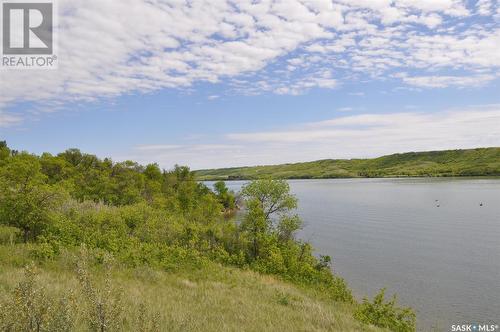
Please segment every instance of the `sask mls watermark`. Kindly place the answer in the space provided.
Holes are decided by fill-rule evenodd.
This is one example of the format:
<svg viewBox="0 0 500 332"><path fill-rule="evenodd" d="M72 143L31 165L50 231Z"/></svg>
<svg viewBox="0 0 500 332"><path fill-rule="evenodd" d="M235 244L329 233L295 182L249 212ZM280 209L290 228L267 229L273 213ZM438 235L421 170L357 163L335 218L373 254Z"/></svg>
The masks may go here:
<svg viewBox="0 0 500 332"><path fill-rule="evenodd" d="M499 325L497 324L475 323L469 323L467 324L455 324L451 325L451 327L450 331L453 332L494 332L499 331Z"/></svg>
<svg viewBox="0 0 500 332"><path fill-rule="evenodd" d="M2 30L0 36L1 36L2 56L0 68L5 69L56 69L58 64L57 49L56 13L54 0L32 0L28 2L16 0L0 0L1 5L0 14L2 21L0 25Z"/></svg>

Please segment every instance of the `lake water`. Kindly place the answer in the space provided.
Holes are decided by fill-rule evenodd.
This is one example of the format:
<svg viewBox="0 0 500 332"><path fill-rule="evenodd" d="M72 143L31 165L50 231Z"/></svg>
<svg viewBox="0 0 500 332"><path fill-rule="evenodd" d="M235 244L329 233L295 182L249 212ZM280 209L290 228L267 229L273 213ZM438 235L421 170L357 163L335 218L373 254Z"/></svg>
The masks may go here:
<svg viewBox="0 0 500 332"><path fill-rule="evenodd" d="M500 324L500 179L361 179L295 180L289 181L292 191L299 200L299 213L305 224L300 237L311 242L319 253L332 256L334 271L346 279L357 297L372 296L382 287L387 287L387 294L397 293L399 302L413 307L417 313L419 331L437 330L448 331L454 323L491 323ZM240 189L244 181L227 182L228 187L236 191Z"/></svg>

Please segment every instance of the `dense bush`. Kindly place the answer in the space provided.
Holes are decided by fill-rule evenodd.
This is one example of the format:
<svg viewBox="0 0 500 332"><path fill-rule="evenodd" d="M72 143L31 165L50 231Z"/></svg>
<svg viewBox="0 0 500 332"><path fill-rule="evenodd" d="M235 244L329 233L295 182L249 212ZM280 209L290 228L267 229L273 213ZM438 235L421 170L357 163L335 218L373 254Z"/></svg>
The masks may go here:
<svg viewBox="0 0 500 332"><path fill-rule="evenodd" d="M396 299L395 295L390 301L385 302L385 289L382 289L374 298L372 303L366 299L364 299L362 304L360 304L355 314L355 318L365 323L372 324L379 327L387 328L393 331L400 332L414 332L416 329L416 322L415 315L410 308L400 308L396 306Z"/></svg>

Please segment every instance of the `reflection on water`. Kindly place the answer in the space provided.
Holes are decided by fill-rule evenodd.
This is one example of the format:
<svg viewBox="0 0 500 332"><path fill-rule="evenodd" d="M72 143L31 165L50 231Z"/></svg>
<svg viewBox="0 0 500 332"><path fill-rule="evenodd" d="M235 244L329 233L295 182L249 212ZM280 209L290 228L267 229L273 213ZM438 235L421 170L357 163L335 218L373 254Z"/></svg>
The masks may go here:
<svg viewBox="0 0 500 332"><path fill-rule="evenodd" d="M396 292L401 303L415 307L418 317L419 329L426 330L435 325L440 330L448 330L451 324L466 322L500 322L500 179L334 179L330 180L290 180L291 190L299 198L299 213L306 224L299 236L311 242L320 253L332 256L335 272L346 278L357 297L372 296L382 287L387 287L388 294ZM237 191L244 182L236 181L227 183L230 188Z"/></svg>

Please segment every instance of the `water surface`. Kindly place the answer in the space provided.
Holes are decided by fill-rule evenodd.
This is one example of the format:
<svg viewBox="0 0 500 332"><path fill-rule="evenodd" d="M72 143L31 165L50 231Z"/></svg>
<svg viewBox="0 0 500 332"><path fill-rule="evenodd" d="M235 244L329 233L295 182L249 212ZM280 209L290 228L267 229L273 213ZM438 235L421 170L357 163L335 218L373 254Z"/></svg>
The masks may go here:
<svg viewBox="0 0 500 332"><path fill-rule="evenodd" d="M319 253L332 256L334 271L346 279L357 297L372 296L382 287L386 287L389 294L397 293L400 303L411 306L417 311L419 330L428 330L433 327L440 331L450 330L450 324L492 322L500 325L500 179L420 179L361 179L295 180L289 181L292 191L299 200L299 213L305 224L300 237L311 242ZM244 181L227 182L230 189L239 190Z"/></svg>

